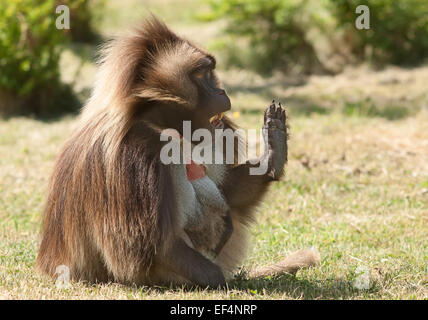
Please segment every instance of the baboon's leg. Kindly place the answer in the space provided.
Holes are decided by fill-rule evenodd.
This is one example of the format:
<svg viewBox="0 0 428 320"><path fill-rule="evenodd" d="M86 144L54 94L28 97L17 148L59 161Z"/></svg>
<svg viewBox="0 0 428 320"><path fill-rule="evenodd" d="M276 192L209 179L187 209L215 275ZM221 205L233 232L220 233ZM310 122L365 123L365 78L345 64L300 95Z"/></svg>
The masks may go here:
<svg viewBox="0 0 428 320"><path fill-rule="evenodd" d="M210 287L215 288L223 286L226 284L225 278L221 269L221 268L206 258L201 254L188 246L182 239L178 238L172 245L167 252L160 257L157 258L157 263L163 266L163 268L188 280L192 283L204 287Z"/></svg>

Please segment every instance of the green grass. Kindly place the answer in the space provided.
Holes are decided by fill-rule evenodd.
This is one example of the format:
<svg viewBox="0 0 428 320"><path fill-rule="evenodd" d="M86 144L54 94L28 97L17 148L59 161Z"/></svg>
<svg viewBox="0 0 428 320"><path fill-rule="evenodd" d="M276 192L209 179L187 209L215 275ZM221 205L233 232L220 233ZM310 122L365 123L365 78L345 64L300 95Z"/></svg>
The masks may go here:
<svg viewBox="0 0 428 320"><path fill-rule="evenodd" d="M426 129L428 121L426 87L428 72L426 66L412 70L397 69L375 72L363 68L332 77L310 77L300 84L294 84L280 74L267 79L243 70L220 70L220 76L230 94L237 122L245 128L261 128L263 110L273 97L286 102L290 112L291 139L289 143L289 162L285 179L273 185L257 214L257 222L251 230L253 238L249 254L243 265L245 270L277 261L289 252L312 246L321 251L322 263L315 268L299 271L296 276L285 276L274 279L248 280L238 276L227 290L195 290L122 286L117 284L97 285L75 283L68 289L55 288L55 281L35 272L34 263L38 248L39 220L46 194L47 182L55 159L62 144L69 135L76 120L71 116L49 121L19 117L0 120L0 298L21 299L326 299L428 299L428 133ZM87 92L92 82L94 66L87 60L79 71L79 58L78 54L67 51L63 71L78 76L77 89ZM196 35L196 40L207 45L206 35L219 33L211 24L195 26L195 22L189 22L181 10L174 18L166 13L166 19L186 35ZM107 7L107 23L114 30L127 24L128 15L138 16L131 11L133 1L122 1L123 8ZM354 286L359 267L367 268L370 275L370 289L361 291ZM153 11L162 14L163 6L156 4ZM390 77L395 81L376 81ZM116 16L111 13L118 10L124 10Z"/></svg>
<svg viewBox="0 0 428 320"><path fill-rule="evenodd" d="M312 246L318 248L322 256L322 264L312 269L298 271L297 277L287 276L277 279L252 281L238 280L226 291L181 290L125 287L116 284L93 286L78 283L66 290L55 289L54 281L36 273L33 268L38 246L39 217L41 212L48 178L55 157L61 145L68 135L75 120L70 117L47 123L36 119L16 118L0 121L0 295L7 298L132 298L169 299L184 298L269 299L300 298L319 299L364 299L368 298L397 299L427 298L428 224L427 210L428 180L426 147L428 134L422 130L428 119L427 114L420 112L417 116L394 122L378 118L351 118L338 114L333 115L295 116L291 121L290 159L285 180L275 184L259 210L257 223L252 229L252 247L243 268L248 269L278 260L290 251ZM353 285L356 269L360 266L368 267L371 275L371 286L369 290L357 290ZM246 127L260 120L261 114L242 115L236 120Z"/></svg>

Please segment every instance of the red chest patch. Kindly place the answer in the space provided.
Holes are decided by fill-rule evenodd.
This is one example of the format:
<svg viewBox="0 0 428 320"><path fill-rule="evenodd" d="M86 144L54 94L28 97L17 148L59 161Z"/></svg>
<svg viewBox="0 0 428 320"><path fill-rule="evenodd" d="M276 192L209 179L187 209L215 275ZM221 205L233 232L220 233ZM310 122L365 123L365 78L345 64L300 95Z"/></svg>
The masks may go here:
<svg viewBox="0 0 428 320"><path fill-rule="evenodd" d="M189 181L196 180L203 178L206 174L205 170L206 170L204 166L196 163L195 162L191 160L191 162L190 164L186 164L186 168L187 178Z"/></svg>

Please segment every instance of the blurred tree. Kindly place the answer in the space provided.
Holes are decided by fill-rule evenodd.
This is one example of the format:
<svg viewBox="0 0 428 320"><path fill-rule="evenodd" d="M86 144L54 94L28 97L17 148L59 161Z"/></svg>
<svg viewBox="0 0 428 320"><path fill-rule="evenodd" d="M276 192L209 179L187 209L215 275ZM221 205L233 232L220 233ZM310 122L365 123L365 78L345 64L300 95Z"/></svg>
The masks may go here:
<svg viewBox="0 0 428 320"><path fill-rule="evenodd" d="M267 0L263 1L255 0L211 0L212 16L208 17L214 19L225 17L228 23L227 32L233 35L242 36L249 39L251 51L251 64L260 72L269 72L275 68L280 68L284 71L289 71L296 68L301 72L316 71L326 71L323 65L319 60L313 44L307 37L307 31L311 26L316 25L322 29L326 18L320 10L319 2L310 0ZM234 59L240 59L236 55Z"/></svg>
<svg viewBox="0 0 428 320"><path fill-rule="evenodd" d="M0 1L0 114L21 113L44 113L56 111L65 111L73 109L78 103L68 86L61 84L58 64L62 50L68 39L63 30L57 30L55 23L57 16L55 9L58 4L57 0L15 0L13 1ZM84 3L80 0L67 0L67 5L74 6Z"/></svg>
<svg viewBox="0 0 428 320"><path fill-rule="evenodd" d="M274 69L285 71L311 72L340 71L341 67L334 66L335 60L342 66L346 63L368 61L376 63L410 64L423 62L428 52L428 0L422 0L319 0L210 0L211 13L203 16L207 19L225 18L227 22L227 33L232 36L233 42L229 42L223 47L229 47L229 61L241 66L254 67L260 72L268 72ZM358 5L367 5L370 10L370 30L359 30L354 26L358 16L356 9ZM250 59L245 60L245 50L237 50L238 38L249 39Z"/></svg>
<svg viewBox="0 0 428 320"><path fill-rule="evenodd" d="M413 64L423 62L428 56L428 0L407 0L403 1L389 0L330 0L329 7L337 22L338 28L345 31L345 40L351 48L353 53L360 61L364 60L368 60L377 64L384 64L388 63L397 64ZM355 22L357 15L355 11L358 5L366 5L370 10L370 30L358 30L355 26Z"/></svg>
<svg viewBox="0 0 428 320"><path fill-rule="evenodd" d="M57 0L57 5L62 4L67 5L70 9L70 18L72 26L68 32L70 34L72 41L83 42L93 42L98 40L99 36L97 32L95 24L101 19L101 15L98 13L102 11L105 4L105 0Z"/></svg>

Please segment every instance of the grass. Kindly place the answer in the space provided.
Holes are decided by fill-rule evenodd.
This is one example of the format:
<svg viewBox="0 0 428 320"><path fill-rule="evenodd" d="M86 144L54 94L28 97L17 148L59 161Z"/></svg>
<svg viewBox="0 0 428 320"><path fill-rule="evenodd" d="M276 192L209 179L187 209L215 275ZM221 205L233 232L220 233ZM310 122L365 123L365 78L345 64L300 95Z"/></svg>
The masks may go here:
<svg viewBox="0 0 428 320"><path fill-rule="evenodd" d="M274 96L287 102L290 112L291 139L289 143L289 162L285 179L273 185L266 199L258 210L258 219L251 231L253 237L251 250L243 266L246 270L278 260L289 252L311 246L318 248L323 262L315 268L299 271L296 276L284 276L276 279L246 280L239 276L226 290L195 290L122 286L117 284L97 285L74 283L67 289L57 289L53 280L35 272L34 263L38 248L39 217L43 209L49 175L59 149L71 131L76 118L68 116L48 122L40 119L18 117L0 120L0 299L309 299L428 299L428 133L426 129L428 118L425 85L428 80L427 67L412 70L392 69L376 72L363 69L351 70L335 77L313 76L296 85L278 75L268 79L242 70L220 70L220 76L230 94L237 122L245 128L261 128L263 109ZM79 77L77 90L87 91L92 81L94 66L86 61L83 68L62 69ZM354 287L359 267L365 268L370 277L370 286L366 291ZM187 35L195 34L193 24L169 17L170 22ZM207 45L206 34L214 30L209 23L196 40ZM65 54L66 62L79 64L77 55L70 51ZM122 26L121 18L128 21L128 11L109 25Z"/></svg>
<svg viewBox="0 0 428 320"><path fill-rule="evenodd" d="M247 269L278 260L288 252L310 246L318 248L322 255L322 264L315 268L301 271L294 277L255 281L237 280L228 291L181 290L125 287L116 284L91 286L79 283L66 290L56 289L53 280L36 273L33 268L38 246L39 218L43 203L48 176L60 146L70 132L74 119L69 117L48 123L33 119L15 118L0 122L0 295L7 298L77 298L92 299L111 298L115 299L140 298L147 299L207 298L236 299L341 298L362 299L371 298L394 299L427 298L428 223L427 208L428 185L427 164L427 149L428 134L423 129L428 120L428 114L421 113L416 116L393 122L380 118L354 118L336 114L332 115L296 116L291 119L292 137L290 143L290 159L285 180L274 185L258 213L258 222L252 229L253 247L243 266ZM358 290L353 287L356 269L360 266L370 269L371 285L370 290ZM261 114L242 115L236 120L248 127L260 120Z"/></svg>

